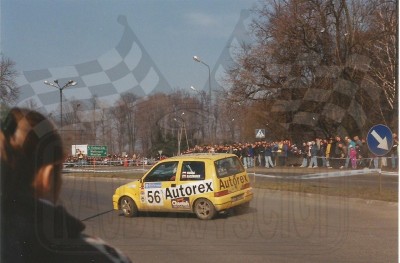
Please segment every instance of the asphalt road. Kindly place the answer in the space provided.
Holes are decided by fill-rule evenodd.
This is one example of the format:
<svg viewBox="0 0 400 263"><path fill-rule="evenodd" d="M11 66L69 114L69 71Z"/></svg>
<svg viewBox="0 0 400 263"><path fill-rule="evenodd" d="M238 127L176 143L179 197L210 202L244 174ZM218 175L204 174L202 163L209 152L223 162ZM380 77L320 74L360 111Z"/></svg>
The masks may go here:
<svg viewBox="0 0 400 263"><path fill-rule="evenodd" d="M128 181L124 179L91 178L81 178L65 176L61 198L62 202L72 214L84 221L87 234L97 236L116 246L129 255L133 262L302 262L398 262L398 204L394 203L290 192L255 189L255 197L248 212L228 215L221 215L210 221L200 221L193 215L169 213L146 214L136 218L125 218L118 212L112 210L111 197L116 187Z"/></svg>

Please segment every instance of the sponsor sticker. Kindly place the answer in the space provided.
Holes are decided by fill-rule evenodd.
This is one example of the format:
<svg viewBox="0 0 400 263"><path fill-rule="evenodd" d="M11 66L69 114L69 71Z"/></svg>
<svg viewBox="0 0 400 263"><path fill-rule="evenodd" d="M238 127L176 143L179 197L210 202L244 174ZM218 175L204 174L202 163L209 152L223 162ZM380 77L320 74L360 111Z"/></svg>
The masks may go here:
<svg viewBox="0 0 400 263"><path fill-rule="evenodd" d="M233 187L238 188L238 186L240 186L246 183L249 183L248 179L245 175L241 175L237 177L236 176L230 177L226 179L220 179L220 190L225 189Z"/></svg>
<svg viewBox="0 0 400 263"><path fill-rule="evenodd" d="M199 174L195 174L195 172L183 172L182 175L182 179L200 179L201 177L201 175Z"/></svg>
<svg viewBox="0 0 400 263"><path fill-rule="evenodd" d="M172 208L177 209L190 209L190 204L189 197L180 197L182 198L172 199L171 202Z"/></svg>
<svg viewBox="0 0 400 263"><path fill-rule="evenodd" d="M165 191L165 198L166 200L179 198L180 197L186 197L188 196L202 194L214 191L213 189L213 185L212 180L205 180L200 182L194 183L185 184L174 187L166 188Z"/></svg>
<svg viewBox="0 0 400 263"><path fill-rule="evenodd" d="M146 200L145 195L145 191L141 191L140 194L140 199L141 203L145 203Z"/></svg>
<svg viewBox="0 0 400 263"><path fill-rule="evenodd" d="M146 189L153 188L160 188L162 187L162 183L160 182L152 182L150 183L145 183L145 187Z"/></svg>

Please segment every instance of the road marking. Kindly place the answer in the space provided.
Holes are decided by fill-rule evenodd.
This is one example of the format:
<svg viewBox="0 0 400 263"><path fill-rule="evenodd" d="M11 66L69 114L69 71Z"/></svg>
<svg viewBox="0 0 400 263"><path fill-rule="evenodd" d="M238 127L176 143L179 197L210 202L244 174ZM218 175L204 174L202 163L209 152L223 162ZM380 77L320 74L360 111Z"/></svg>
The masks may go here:
<svg viewBox="0 0 400 263"><path fill-rule="evenodd" d="M398 176L399 174L399 172L394 172L384 171L383 170L382 175L391 176Z"/></svg>

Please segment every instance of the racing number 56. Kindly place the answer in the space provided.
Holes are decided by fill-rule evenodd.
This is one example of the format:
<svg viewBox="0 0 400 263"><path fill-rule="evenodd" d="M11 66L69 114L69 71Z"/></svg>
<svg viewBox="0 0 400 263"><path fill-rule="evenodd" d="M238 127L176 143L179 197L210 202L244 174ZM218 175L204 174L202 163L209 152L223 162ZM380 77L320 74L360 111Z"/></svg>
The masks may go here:
<svg viewBox="0 0 400 263"><path fill-rule="evenodd" d="M147 193L147 199L148 203L153 204L153 203L160 204L162 201L162 190L148 190Z"/></svg>

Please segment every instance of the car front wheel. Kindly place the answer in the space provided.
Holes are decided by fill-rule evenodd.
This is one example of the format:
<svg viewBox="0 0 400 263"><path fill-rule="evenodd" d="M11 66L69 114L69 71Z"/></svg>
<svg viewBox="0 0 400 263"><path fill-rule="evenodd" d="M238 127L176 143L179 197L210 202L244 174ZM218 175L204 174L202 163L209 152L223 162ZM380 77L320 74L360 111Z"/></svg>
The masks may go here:
<svg viewBox="0 0 400 263"><path fill-rule="evenodd" d="M126 217L133 217L138 215L138 211L137 207L135 203L130 197L125 196L121 199L120 203L121 205L121 209L123 213Z"/></svg>
<svg viewBox="0 0 400 263"><path fill-rule="evenodd" d="M216 211L214 205L209 200L202 198L200 198L195 202L194 211L196 215L199 219L206 220L212 219L215 215Z"/></svg>

